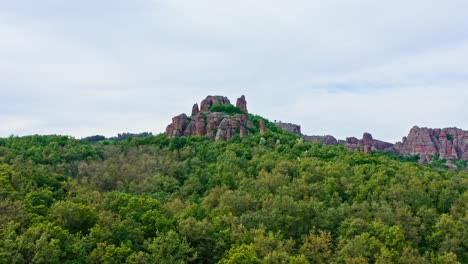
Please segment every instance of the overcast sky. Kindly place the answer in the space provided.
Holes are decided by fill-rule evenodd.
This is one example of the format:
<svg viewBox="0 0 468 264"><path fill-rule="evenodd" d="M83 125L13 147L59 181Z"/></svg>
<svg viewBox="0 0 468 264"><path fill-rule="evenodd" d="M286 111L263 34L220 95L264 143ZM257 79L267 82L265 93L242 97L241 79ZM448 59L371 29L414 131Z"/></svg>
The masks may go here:
<svg viewBox="0 0 468 264"><path fill-rule="evenodd" d="M62 134L80 137L98 134L110 136L123 132L163 132L173 116L191 111L191 106L208 95L226 95L233 101L242 94L246 95L249 111L270 119L300 124L304 134L315 135L332 134L339 138L350 136L361 137L363 132L370 132L376 138L393 142L406 135L412 126L468 128L468 1L395 0L389 1L361 0L291 0L287 1L271 0L57 0L0 0L0 136L38 134Z"/></svg>

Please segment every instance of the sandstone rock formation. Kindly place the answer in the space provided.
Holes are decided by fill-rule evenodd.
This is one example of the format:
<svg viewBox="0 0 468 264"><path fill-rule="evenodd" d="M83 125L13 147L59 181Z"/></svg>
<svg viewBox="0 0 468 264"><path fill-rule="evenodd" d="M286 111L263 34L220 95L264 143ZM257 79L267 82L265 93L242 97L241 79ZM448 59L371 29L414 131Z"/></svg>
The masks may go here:
<svg viewBox="0 0 468 264"><path fill-rule="evenodd" d="M241 97L237 99L236 106L238 108L242 110L243 112L248 113L247 107L247 103L244 95L241 96Z"/></svg>
<svg viewBox="0 0 468 264"><path fill-rule="evenodd" d="M229 99L221 96L209 96L201 102L201 111L198 111L198 104L195 104L192 108L192 116L190 119L186 114L182 114L173 118L171 124L166 127L166 134L168 137L189 136L207 136L213 140L228 140L237 135L243 136L252 132L250 132L255 126L250 122L245 114L238 114L231 116L227 114L219 112L210 112L208 111L211 106L216 105L230 104Z"/></svg>
<svg viewBox="0 0 468 264"><path fill-rule="evenodd" d="M187 127L189 123L189 120L186 114L182 114L173 118L172 117L172 122L168 127L167 125L166 132L167 136L172 137L183 136L184 132Z"/></svg>
<svg viewBox="0 0 468 264"><path fill-rule="evenodd" d="M298 135L302 135L301 130L301 126L299 125L294 124L290 123L275 122L275 125L282 129L291 133L297 134Z"/></svg>
<svg viewBox="0 0 468 264"><path fill-rule="evenodd" d="M337 143L342 144L344 144L345 148L349 150L358 150L363 152L367 154L369 154L373 151L377 150L381 151L390 149L393 145L393 144L386 142L378 140L373 139L373 136L369 133L364 133L362 139L360 140L354 137L346 138L346 140L341 140Z"/></svg>
<svg viewBox="0 0 468 264"><path fill-rule="evenodd" d="M303 135L303 138L307 141L320 143L324 145L336 145L338 144L338 140L334 137L330 135L320 136L311 136Z"/></svg>
<svg viewBox="0 0 468 264"><path fill-rule="evenodd" d="M403 138L402 142L399 142L391 149L396 153L406 156L420 155L420 163L429 162L434 156L439 155L440 159L454 160L459 159L468 160L468 132L461 129L455 128L434 129L415 126L410 131L408 136Z"/></svg>
<svg viewBox="0 0 468 264"><path fill-rule="evenodd" d="M194 116L196 115L200 112L198 104L199 103L195 103L192 108L192 115L190 116Z"/></svg>
<svg viewBox="0 0 468 264"><path fill-rule="evenodd" d="M372 151L379 150L381 151L390 149L393 145L393 144L374 139L370 133L364 133L361 140L355 137L349 137L344 140L338 140L334 137L329 135L323 136L312 136L302 135L303 138L308 141L321 143L325 145L331 145L344 144L345 148L351 151L361 151L369 155Z"/></svg>
<svg viewBox="0 0 468 264"><path fill-rule="evenodd" d="M201 102L200 111L201 112L208 112L211 106L216 105L221 105L230 104L230 102L228 98L223 96L208 96Z"/></svg>
<svg viewBox="0 0 468 264"><path fill-rule="evenodd" d="M265 130L265 123L263 119L260 119L259 126L260 130L260 134L263 135L264 135L266 131Z"/></svg>

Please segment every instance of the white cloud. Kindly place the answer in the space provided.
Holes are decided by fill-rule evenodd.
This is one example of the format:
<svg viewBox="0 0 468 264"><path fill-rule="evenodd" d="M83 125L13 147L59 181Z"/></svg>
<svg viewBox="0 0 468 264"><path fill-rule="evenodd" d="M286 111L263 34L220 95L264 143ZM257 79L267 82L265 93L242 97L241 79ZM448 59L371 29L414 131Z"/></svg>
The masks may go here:
<svg viewBox="0 0 468 264"><path fill-rule="evenodd" d="M190 106L208 94L228 95L233 102L240 94L246 94L250 111L273 119L300 123L306 132L312 134L333 134L341 137L358 136L366 130L379 138L390 140L399 139L414 124L433 126L455 125L466 128L468 114L461 105L467 97L465 90L468 84L468 20L466 14L468 1L394 1L383 3L369 0L347 1L279 1L151 0L131 2L119 1L114 9L104 3L85 0L79 3L83 10L90 8L93 12L71 13L67 5L53 1L42 2L37 12L23 11L27 1L11 3L17 8L4 8L0 13L0 90L3 96L0 100L0 112L8 116L13 128L0 130L0 137L14 133L64 133L79 136L94 134L110 135L128 130L162 132L173 115L190 111ZM14 126L15 115L19 122Z"/></svg>

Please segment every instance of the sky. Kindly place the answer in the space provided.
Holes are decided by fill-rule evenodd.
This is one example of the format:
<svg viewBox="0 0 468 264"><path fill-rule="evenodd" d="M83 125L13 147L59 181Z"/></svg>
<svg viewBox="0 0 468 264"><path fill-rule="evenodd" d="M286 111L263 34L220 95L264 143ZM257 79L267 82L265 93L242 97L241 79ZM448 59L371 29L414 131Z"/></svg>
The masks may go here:
<svg viewBox="0 0 468 264"><path fill-rule="evenodd" d="M423 127L457 127L468 130L468 21L466 0L422 1L329 0L325 1L307 0L239 0L235 1L209 0L0 0L0 136L42 134L62 134L79 138L96 134L110 136L125 132L164 132L172 117L181 113L190 113L192 105L209 95L225 95L233 102L241 95L246 95L249 111L272 120L301 124L303 134L314 135L331 134L338 138L361 137L364 132L371 132L375 138L392 142L399 141L415 125Z"/></svg>

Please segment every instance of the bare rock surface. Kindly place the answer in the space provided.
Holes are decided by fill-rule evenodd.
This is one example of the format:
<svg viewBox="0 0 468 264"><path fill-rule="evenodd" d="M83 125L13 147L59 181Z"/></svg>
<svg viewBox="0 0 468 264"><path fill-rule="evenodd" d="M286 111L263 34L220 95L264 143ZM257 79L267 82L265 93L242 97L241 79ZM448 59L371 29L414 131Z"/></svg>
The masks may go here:
<svg viewBox="0 0 468 264"><path fill-rule="evenodd" d="M172 119L172 123L167 126L166 130L166 134L168 137L191 136L206 136L213 140L228 140L237 135L244 136L249 134L256 127L248 119L245 114L236 114L232 116L221 112L209 112L210 107L214 105L219 105L230 104L228 97L216 96L209 96L202 101L200 111L196 103L192 108L192 115L190 118L185 114L178 115ZM245 104L240 105L246 108L246 102ZM245 96L242 96L244 103L245 101Z"/></svg>
<svg viewBox="0 0 468 264"><path fill-rule="evenodd" d="M291 133L297 134L298 135L302 135L301 130L301 126L296 124L288 123L279 122L275 122L275 125L282 129Z"/></svg>
<svg viewBox="0 0 468 264"><path fill-rule="evenodd" d="M458 128L451 128L435 129L415 126L410 131L408 136L403 138L402 142L399 142L391 149L396 153L406 156L420 155L420 163L425 163L430 161L434 156L438 155L441 159L454 160L460 159L464 160L468 160L468 132Z"/></svg>
<svg viewBox="0 0 468 264"><path fill-rule="evenodd" d="M244 95L241 96L241 97L237 99L236 103L236 107L242 110L243 112L248 113L247 106L247 102Z"/></svg>

